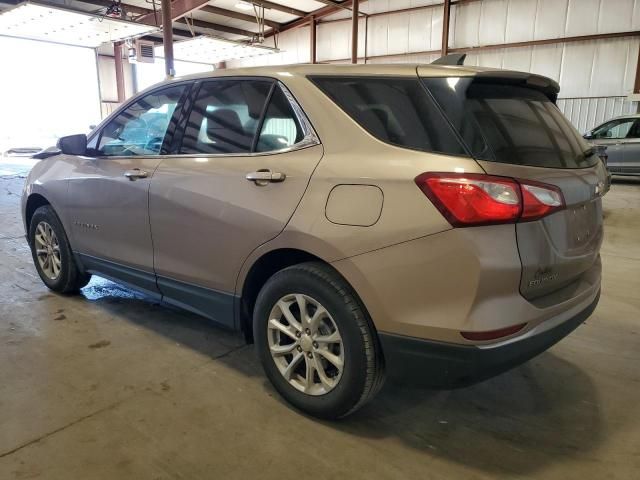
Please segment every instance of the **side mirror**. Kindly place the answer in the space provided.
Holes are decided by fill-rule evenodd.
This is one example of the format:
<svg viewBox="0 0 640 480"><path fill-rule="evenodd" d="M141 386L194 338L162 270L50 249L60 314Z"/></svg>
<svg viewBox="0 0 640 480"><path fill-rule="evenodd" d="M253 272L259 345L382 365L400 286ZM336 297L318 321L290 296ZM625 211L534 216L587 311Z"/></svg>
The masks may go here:
<svg viewBox="0 0 640 480"><path fill-rule="evenodd" d="M589 140L594 139L594 134L593 136L592 132L587 132L583 137L584 139Z"/></svg>
<svg viewBox="0 0 640 480"><path fill-rule="evenodd" d="M63 154L80 156L84 156L87 151L87 136L84 134L78 134L62 137L58 140L57 147Z"/></svg>

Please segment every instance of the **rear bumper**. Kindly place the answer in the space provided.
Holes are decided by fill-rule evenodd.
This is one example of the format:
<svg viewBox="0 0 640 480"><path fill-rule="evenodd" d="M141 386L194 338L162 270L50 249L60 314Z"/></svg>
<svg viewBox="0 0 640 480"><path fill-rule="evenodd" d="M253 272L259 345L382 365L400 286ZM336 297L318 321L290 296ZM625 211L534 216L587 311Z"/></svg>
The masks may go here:
<svg viewBox="0 0 640 480"><path fill-rule="evenodd" d="M546 350L569 334L588 318L597 306L600 294L599 290L592 303L567 320L554 327L524 338L505 342L496 346L481 346L459 345L390 334L380 333L379 338L385 359L387 374L392 380L432 387L458 387L472 384L494 376L525 362Z"/></svg>

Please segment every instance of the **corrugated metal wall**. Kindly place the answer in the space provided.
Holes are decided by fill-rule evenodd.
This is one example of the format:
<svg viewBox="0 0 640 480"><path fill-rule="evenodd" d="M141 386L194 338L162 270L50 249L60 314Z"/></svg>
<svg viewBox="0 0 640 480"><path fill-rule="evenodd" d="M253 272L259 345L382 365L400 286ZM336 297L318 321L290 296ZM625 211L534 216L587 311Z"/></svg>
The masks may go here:
<svg viewBox="0 0 640 480"><path fill-rule="evenodd" d="M607 120L617 116L636 113L638 108L638 102L632 102L623 97L597 97L593 98L579 98L559 99L557 103L559 108L581 133L585 133Z"/></svg>
<svg viewBox="0 0 640 480"><path fill-rule="evenodd" d="M625 97L632 92L640 42L638 37L630 37L512 48L499 48L468 54L466 64L529 71L551 77L561 83L561 98L571 98L558 103L581 131L590 128L597 122L618 114L636 109L637 105L617 97ZM640 30L640 0L484 0L452 7L449 48L469 47L596 34ZM368 63L430 62L440 55L417 53L441 49L442 6L369 17L366 37ZM345 62L350 56L351 44L349 12L340 12L326 19L333 21L317 25L317 61ZM309 31L307 27L280 34L278 46L284 51L272 56L228 62L229 66L268 64L303 63L309 61ZM361 5L361 11L371 14L441 3L441 0L369 0ZM365 57L365 21L360 19L358 56Z"/></svg>

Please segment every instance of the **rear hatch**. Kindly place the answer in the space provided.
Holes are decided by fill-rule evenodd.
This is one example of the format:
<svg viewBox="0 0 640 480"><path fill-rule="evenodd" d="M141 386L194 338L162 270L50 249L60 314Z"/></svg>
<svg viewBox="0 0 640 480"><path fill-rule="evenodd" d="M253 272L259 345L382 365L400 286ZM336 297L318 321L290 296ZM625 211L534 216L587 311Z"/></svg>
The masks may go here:
<svg viewBox="0 0 640 480"><path fill-rule="evenodd" d="M545 297L557 297L551 293L564 291L569 296L575 295L582 284L597 280L599 273L599 251L603 236L601 197L605 190L606 171L600 159L558 109L554 103L559 89L556 83L544 77L510 72L483 72L471 77L429 77L421 75L419 67L418 74L469 152L480 164L487 174L510 177L555 186L562 192L566 208L536 221L517 223L515 228L522 269L520 292L526 299L546 305Z"/></svg>

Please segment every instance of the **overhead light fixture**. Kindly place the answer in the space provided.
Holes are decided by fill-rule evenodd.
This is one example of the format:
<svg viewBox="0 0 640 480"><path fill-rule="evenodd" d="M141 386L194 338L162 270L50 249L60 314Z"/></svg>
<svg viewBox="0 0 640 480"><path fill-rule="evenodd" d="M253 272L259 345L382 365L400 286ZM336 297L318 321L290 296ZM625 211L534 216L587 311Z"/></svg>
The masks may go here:
<svg viewBox="0 0 640 480"><path fill-rule="evenodd" d="M235 5L236 8L240 10L246 10L244 11L252 10L254 5L250 2L242 0L239 0Z"/></svg>
<svg viewBox="0 0 640 480"><path fill-rule="evenodd" d="M70 45L95 48L106 42L112 42L143 35L160 30L156 27L96 14L80 12L57 6L44 5L28 1L0 13L0 31L2 35L20 38L45 41Z"/></svg>
<svg viewBox="0 0 640 480"><path fill-rule="evenodd" d="M207 36L202 36L191 39L173 43L174 58L178 60L201 63L213 64L225 61L266 55L280 52L278 49L249 43L230 40L219 37ZM163 46L156 46L156 57L163 57Z"/></svg>

